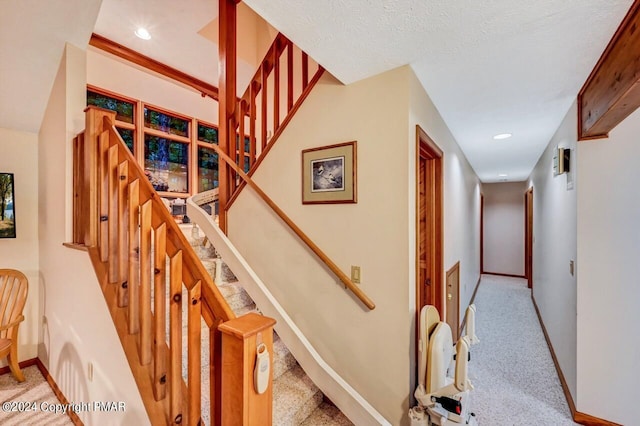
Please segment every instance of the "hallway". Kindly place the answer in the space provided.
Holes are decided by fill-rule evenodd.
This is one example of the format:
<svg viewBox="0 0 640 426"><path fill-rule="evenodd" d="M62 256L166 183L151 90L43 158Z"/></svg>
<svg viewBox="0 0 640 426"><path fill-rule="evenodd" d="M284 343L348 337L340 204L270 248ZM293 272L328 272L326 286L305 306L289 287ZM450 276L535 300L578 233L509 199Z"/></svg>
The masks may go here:
<svg viewBox="0 0 640 426"><path fill-rule="evenodd" d="M527 288L525 279L488 275L483 275L475 301L477 309L476 330L480 343L472 348L469 369L474 387L474 409L480 425L573 425L568 406L544 336L531 299L531 291Z"/></svg>

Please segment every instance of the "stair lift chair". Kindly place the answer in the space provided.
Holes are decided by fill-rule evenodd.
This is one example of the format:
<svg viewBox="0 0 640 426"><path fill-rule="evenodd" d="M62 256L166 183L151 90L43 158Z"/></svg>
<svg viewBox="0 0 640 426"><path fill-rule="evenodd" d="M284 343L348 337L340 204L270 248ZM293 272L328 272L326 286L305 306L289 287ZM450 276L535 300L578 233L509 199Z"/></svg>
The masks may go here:
<svg viewBox="0 0 640 426"><path fill-rule="evenodd" d="M480 341L475 334L475 308L472 304L467 311L467 333L455 344L455 358L451 329L447 323L441 321L437 310L434 306L428 305L421 310L419 326L420 335L419 344L419 375L418 386L414 394L416 398L427 414L430 425L450 426L459 425L477 425L475 414L470 411L470 393L473 388L468 376L469 346ZM447 376L450 370L455 370L454 378Z"/></svg>

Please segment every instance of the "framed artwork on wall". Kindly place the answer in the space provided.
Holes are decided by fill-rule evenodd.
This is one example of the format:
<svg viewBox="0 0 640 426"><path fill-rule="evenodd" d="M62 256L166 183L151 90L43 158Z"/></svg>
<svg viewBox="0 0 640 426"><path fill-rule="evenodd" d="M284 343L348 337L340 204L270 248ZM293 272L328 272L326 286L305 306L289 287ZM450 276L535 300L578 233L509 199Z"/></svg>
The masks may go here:
<svg viewBox="0 0 640 426"><path fill-rule="evenodd" d="M302 204L322 204L357 203L356 167L357 169L356 141L342 143L321 147L302 150Z"/></svg>
<svg viewBox="0 0 640 426"><path fill-rule="evenodd" d="M0 173L0 238L16 238L15 214L14 177L13 173Z"/></svg>

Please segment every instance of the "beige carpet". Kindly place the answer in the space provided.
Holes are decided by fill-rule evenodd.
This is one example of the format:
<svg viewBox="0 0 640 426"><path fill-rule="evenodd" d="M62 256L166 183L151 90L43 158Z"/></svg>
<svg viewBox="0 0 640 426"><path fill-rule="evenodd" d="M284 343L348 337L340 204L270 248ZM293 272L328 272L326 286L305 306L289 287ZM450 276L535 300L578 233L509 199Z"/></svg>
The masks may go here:
<svg viewBox="0 0 640 426"><path fill-rule="evenodd" d="M62 406L36 365L22 369L26 379L23 383L18 383L9 372L0 376L0 400L1 404L0 413L0 425L6 426L43 425L52 426L73 425L68 415L49 411Z"/></svg>
<svg viewBox="0 0 640 426"><path fill-rule="evenodd" d="M519 425L542 425L565 426L574 425L563 391L531 299L531 292L524 279L487 275L483 275L475 302L477 308L476 332L481 342L471 348L470 374L475 375L473 397L475 411L479 425L504 426Z"/></svg>

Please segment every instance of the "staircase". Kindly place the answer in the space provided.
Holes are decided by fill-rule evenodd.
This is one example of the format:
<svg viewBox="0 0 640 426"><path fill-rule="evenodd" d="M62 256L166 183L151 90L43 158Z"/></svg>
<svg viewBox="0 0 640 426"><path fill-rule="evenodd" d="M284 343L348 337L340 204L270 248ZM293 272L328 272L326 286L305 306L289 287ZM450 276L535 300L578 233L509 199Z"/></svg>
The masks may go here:
<svg viewBox="0 0 640 426"><path fill-rule="evenodd" d="M280 338L274 332L273 351L273 425L353 425L333 404L325 401L324 395L305 373ZM217 286L231 308L238 317L251 312L259 312L254 302L229 268L216 255L216 250L206 238L200 234L198 227L194 224L180 224L182 231L205 267L214 279Z"/></svg>

